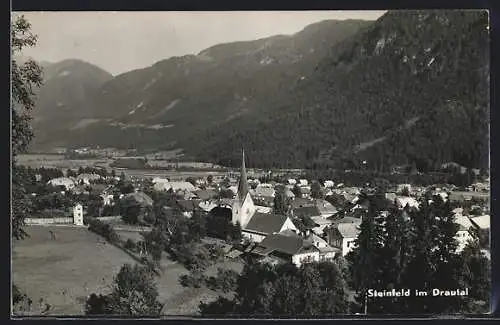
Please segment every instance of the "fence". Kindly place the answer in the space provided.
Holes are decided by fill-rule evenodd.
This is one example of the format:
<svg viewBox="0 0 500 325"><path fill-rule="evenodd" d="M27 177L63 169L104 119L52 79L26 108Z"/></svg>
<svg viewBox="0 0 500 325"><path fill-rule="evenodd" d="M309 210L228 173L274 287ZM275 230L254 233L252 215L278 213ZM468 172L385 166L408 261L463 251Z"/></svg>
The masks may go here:
<svg viewBox="0 0 500 325"><path fill-rule="evenodd" d="M97 220L104 222L119 221L121 220L121 216L105 216L103 217L96 217Z"/></svg>
<svg viewBox="0 0 500 325"><path fill-rule="evenodd" d="M25 223L29 225L37 225L58 224L73 224L73 217L57 217L53 218L25 218Z"/></svg>

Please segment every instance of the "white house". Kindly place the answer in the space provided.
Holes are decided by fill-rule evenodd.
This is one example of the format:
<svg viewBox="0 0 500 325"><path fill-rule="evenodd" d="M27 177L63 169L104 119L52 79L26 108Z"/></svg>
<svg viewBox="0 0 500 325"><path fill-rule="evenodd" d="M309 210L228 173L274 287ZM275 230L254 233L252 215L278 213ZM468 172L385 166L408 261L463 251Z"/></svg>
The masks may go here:
<svg viewBox="0 0 500 325"><path fill-rule="evenodd" d="M76 186L75 181L69 178L65 177L58 177L60 178L55 178L48 181L48 184L54 186L63 186L67 189L65 190L70 190L72 189Z"/></svg>
<svg viewBox="0 0 500 325"><path fill-rule="evenodd" d="M261 242L258 245L253 252L266 257L273 257L278 258L284 261L293 263L299 268L302 264L316 262L320 260L320 250L310 242L297 235L292 232L284 232L269 235Z"/></svg>
<svg viewBox="0 0 500 325"><path fill-rule="evenodd" d="M102 178L100 175L96 174L82 173L77 176L76 179L77 184L82 184L89 185L91 181L95 181L100 179Z"/></svg>
<svg viewBox="0 0 500 325"><path fill-rule="evenodd" d="M354 249L355 245L355 241L360 231L357 223L341 223L330 232L328 232L328 241L331 246L341 249L342 253L342 256L344 256Z"/></svg>
<svg viewBox="0 0 500 325"><path fill-rule="evenodd" d="M400 193L403 192L406 188L410 194L412 192L412 188L411 184L398 184L397 187L397 193Z"/></svg>
<svg viewBox="0 0 500 325"><path fill-rule="evenodd" d="M330 180L326 180L324 183L324 187L327 188L333 188L334 186L334 182Z"/></svg>
<svg viewBox="0 0 500 325"><path fill-rule="evenodd" d="M400 208L402 209L409 205L410 208L414 208L418 209L419 207L419 203L415 198L403 196L398 196L395 201L396 205Z"/></svg>
<svg viewBox="0 0 500 325"><path fill-rule="evenodd" d="M84 225L83 220L83 208L81 204L79 203L77 203L73 208L73 221L75 225L82 226Z"/></svg>
<svg viewBox="0 0 500 325"><path fill-rule="evenodd" d="M300 179L299 182L299 186L307 186L308 184L308 180L306 179Z"/></svg>

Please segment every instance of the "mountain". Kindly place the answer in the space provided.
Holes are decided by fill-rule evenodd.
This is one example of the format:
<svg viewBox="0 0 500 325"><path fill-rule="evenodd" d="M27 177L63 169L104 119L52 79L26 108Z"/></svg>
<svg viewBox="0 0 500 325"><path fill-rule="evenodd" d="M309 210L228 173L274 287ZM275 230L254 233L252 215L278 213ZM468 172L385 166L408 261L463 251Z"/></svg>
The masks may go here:
<svg viewBox="0 0 500 325"><path fill-rule="evenodd" d="M186 139L203 137L206 130L228 124L239 117L260 118L283 100L277 94L288 96L287 92L314 70L317 63L327 55L333 45L353 35L371 22L355 20L340 21L324 21L308 26L302 31L294 35L281 35L248 42L238 42L216 45L202 51L198 54L171 58L156 63L148 68L135 70L119 75L102 85L99 92L88 98L79 107L82 115L64 124L64 129L46 129L46 136L37 144L53 145L82 146L98 144L102 146L162 149L183 145Z"/></svg>
<svg viewBox="0 0 500 325"><path fill-rule="evenodd" d="M192 141L198 145L193 152L203 159L234 165L238 159L238 149L244 146L251 164L258 166L336 166L355 167L365 159L369 168L388 171L391 166L415 162L420 170L429 170L443 162L454 161L466 166L488 168L489 145L489 40L487 12L483 11L402 11L388 12L373 24L333 47L329 54L318 64L314 72L281 103L282 110L275 110L274 118L253 120L243 119L207 133L202 141Z"/></svg>
<svg viewBox="0 0 500 325"><path fill-rule="evenodd" d="M96 66L80 60L72 59L54 63L44 62L39 62L43 70L43 84L39 89L35 90L36 94L36 108L33 112L33 127L36 135L35 142L39 143L44 141L47 133L63 128L67 123L71 123L80 117L84 108L81 104L100 90L102 85L113 78L111 74Z"/></svg>
<svg viewBox="0 0 500 325"><path fill-rule="evenodd" d="M311 25L293 36L277 36L260 40L217 45L198 54L161 61L150 67L119 75L103 85L99 93L85 101L82 112L88 114L59 134L53 132L54 139L66 139L66 144L78 146L94 145L148 149L182 148L187 157L229 165L239 165L241 147L245 148L250 165L254 167L357 167L363 160L367 169L388 170L395 165L414 163L423 172L450 160L469 167L488 167L489 83L489 45L488 16L486 11L390 11L375 22L349 21L328 21Z"/></svg>

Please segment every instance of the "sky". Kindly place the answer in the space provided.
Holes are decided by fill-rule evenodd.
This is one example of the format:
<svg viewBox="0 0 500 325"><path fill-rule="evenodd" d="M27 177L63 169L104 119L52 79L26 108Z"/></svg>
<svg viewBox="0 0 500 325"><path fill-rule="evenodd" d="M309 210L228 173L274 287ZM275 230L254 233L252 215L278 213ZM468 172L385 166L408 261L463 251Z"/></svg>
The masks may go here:
<svg viewBox="0 0 500 325"><path fill-rule="evenodd" d="M115 75L135 69L150 66L156 62L170 57L198 53L204 49L217 44L238 41L254 40L279 34L292 34L298 32L311 23L329 19L353 19L376 20L386 11L303 11L189 12L111 12L22 12L32 25L32 31L39 36L36 47L26 49L22 54L40 61L56 62L66 59L80 59L96 65Z"/></svg>

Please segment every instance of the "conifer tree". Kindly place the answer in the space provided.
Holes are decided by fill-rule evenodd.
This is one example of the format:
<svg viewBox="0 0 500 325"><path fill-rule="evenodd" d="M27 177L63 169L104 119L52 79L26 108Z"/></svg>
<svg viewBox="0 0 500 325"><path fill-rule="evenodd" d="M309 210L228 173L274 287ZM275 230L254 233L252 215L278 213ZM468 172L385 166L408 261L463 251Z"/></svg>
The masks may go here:
<svg viewBox="0 0 500 325"><path fill-rule="evenodd" d="M359 304L363 306L366 312L370 312L369 303L367 296L367 289L380 289L380 272L383 237L381 222L377 209L373 201L371 199L368 212L363 216L360 228L360 232L355 242L356 248L346 257L350 261L351 271L351 275L355 291L357 292L357 300Z"/></svg>

